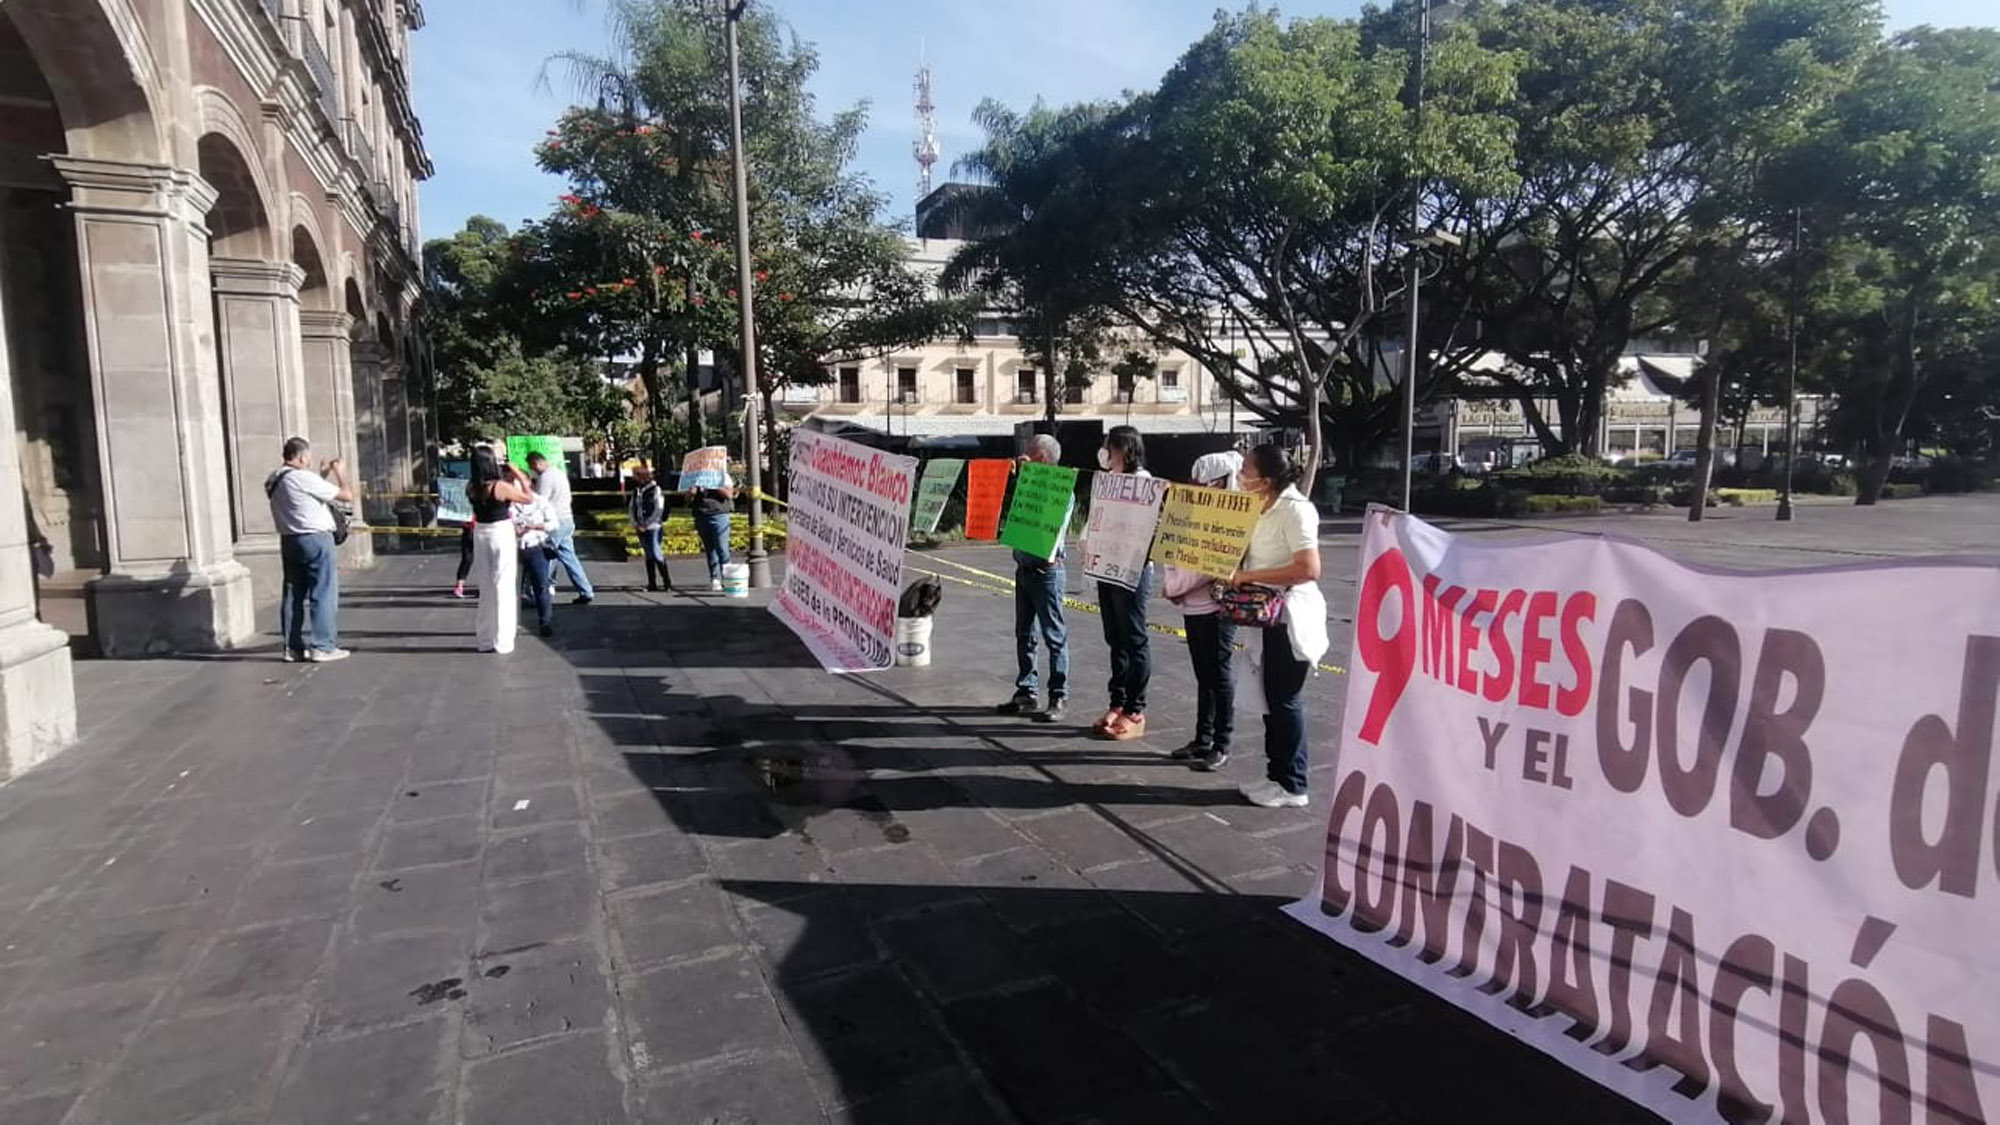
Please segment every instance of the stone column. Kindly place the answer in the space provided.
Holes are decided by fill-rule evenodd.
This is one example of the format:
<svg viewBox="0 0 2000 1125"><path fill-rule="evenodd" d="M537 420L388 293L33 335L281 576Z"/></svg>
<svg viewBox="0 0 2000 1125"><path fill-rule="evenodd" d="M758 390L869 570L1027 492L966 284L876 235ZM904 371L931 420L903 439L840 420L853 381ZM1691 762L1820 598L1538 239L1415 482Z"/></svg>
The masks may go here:
<svg viewBox="0 0 2000 1125"><path fill-rule="evenodd" d="M36 596L24 505L11 499L23 495L5 312L0 306L0 782L12 778L66 748L76 740L76 712L68 635L37 620Z"/></svg>
<svg viewBox="0 0 2000 1125"><path fill-rule="evenodd" d="M393 498L399 505L408 499L408 494L412 492L411 481L412 462L410 400L404 365L392 359L381 366L381 397L385 430L388 490L396 494Z"/></svg>
<svg viewBox="0 0 2000 1125"><path fill-rule="evenodd" d="M292 263L215 257L211 262L224 412L225 443L231 472L230 489L236 556L248 564L250 556L276 556L279 540L262 482L281 460L282 445L290 436L306 434L307 412L298 293L304 273ZM276 578L277 567L254 568Z"/></svg>
<svg viewBox="0 0 2000 1125"><path fill-rule="evenodd" d="M339 311L304 310L300 313L306 404L305 434L324 458L340 458L353 481L363 481L355 415L354 386L350 360L351 316ZM374 563L372 536L358 530L341 549L343 566L364 567Z"/></svg>
<svg viewBox="0 0 2000 1125"><path fill-rule="evenodd" d="M231 507L205 220L216 194L197 174L173 167L58 156L51 159L72 186L105 508L106 573L89 586L89 609L93 635L105 656L120 657L229 648L254 633L251 577L233 555Z"/></svg>
<svg viewBox="0 0 2000 1125"><path fill-rule="evenodd" d="M359 478L364 487L362 512L370 524L394 525L394 519L389 506L387 430L382 395L381 365L382 353L378 345L365 341L355 341L350 346L350 362L357 434Z"/></svg>

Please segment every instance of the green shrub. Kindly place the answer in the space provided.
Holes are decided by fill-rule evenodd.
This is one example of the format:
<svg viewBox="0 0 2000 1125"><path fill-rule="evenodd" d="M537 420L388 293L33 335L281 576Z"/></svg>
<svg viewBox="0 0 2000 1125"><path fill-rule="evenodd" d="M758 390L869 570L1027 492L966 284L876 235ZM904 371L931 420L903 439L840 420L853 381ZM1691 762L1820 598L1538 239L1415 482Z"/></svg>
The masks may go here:
<svg viewBox="0 0 2000 1125"><path fill-rule="evenodd" d="M1603 499L1593 495L1545 494L1530 494L1525 499L1525 511L1531 515L1556 514L1595 513L1602 511Z"/></svg>
<svg viewBox="0 0 2000 1125"><path fill-rule="evenodd" d="M1502 471L1494 475L1503 485L1527 489L1532 494L1546 495L1599 496L1624 475L1619 468L1579 453L1537 461L1521 467Z"/></svg>

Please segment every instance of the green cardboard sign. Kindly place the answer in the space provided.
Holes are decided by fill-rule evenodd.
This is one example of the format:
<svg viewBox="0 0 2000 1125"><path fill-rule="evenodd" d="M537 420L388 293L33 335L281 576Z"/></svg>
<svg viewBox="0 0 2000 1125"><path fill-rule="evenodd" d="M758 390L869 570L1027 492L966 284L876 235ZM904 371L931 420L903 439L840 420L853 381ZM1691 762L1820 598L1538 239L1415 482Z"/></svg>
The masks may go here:
<svg viewBox="0 0 2000 1125"><path fill-rule="evenodd" d="M553 435L510 435L507 439L507 459L510 464L527 472L529 454L540 451L548 460L550 465L561 470L565 465L562 437Z"/></svg>
<svg viewBox="0 0 2000 1125"><path fill-rule="evenodd" d="M928 533L935 531L943 510L962 472L964 461L960 459L938 458L925 463L918 487L912 524L912 530Z"/></svg>
<svg viewBox="0 0 2000 1125"><path fill-rule="evenodd" d="M1025 461L1018 470L1013 496L1000 537L1001 543L1043 559L1052 559L1059 545L1071 512L1077 475L1076 469Z"/></svg>

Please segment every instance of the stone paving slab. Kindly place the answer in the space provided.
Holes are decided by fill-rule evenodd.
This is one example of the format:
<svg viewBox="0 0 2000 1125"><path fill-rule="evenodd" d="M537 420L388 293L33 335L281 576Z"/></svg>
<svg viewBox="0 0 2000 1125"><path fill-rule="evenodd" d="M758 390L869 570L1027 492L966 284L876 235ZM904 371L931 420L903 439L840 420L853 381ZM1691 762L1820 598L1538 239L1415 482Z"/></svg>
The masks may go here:
<svg viewBox="0 0 2000 1125"><path fill-rule="evenodd" d="M1343 679L1328 673L1310 687L1315 808L1272 812L1242 805L1233 787L1262 773L1249 706L1238 717L1240 752L1221 775L1193 774L1164 756L1187 735L1192 678L1177 638L1156 634L1152 735L1119 747L991 713L1012 684L1005 554L972 547L912 558L913 565L953 573L936 635L937 665L864 677L828 677L756 601L635 592L636 570L603 565L600 604L561 612L557 637L498 660L469 652L473 605L448 599L449 558L393 558L349 582L342 623L357 658L334 666L284 666L272 652L78 667L82 745L0 790L0 1121L13 1122L228 1121L513 1122L1639 1121L1647 1116L1278 915L1313 885ZM1784 566L1989 548L2000 536L2000 501L1900 501L1868 511L1814 505L1777 530L1752 511L1692 526L1667 515L1543 525L1458 525L1476 535L1620 533L1726 566ZM1106 657L1093 620L1073 612L1073 691L1082 724L1101 693ZM1349 612L1357 522L1328 521L1330 617Z"/></svg>

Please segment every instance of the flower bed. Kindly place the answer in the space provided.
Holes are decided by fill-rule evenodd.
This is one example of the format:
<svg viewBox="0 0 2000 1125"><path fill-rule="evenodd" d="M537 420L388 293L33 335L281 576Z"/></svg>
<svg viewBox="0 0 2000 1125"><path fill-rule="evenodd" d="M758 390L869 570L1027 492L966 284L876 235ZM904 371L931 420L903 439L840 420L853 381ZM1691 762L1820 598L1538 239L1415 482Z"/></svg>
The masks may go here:
<svg viewBox="0 0 2000 1125"><path fill-rule="evenodd" d="M669 512L663 524L662 548L666 557L699 557L702 553L702 545L691 514L685 511ZM623 533L627 558L640 558L639 539L626 513L621 510L578 513L587 516L594 530ZM782 549L786 542L786 527L781 514L767 511L763 527L765 547L769 550ZM739 513L731 520L731 552L740 554L749 548L748 518Z"/></svg>

